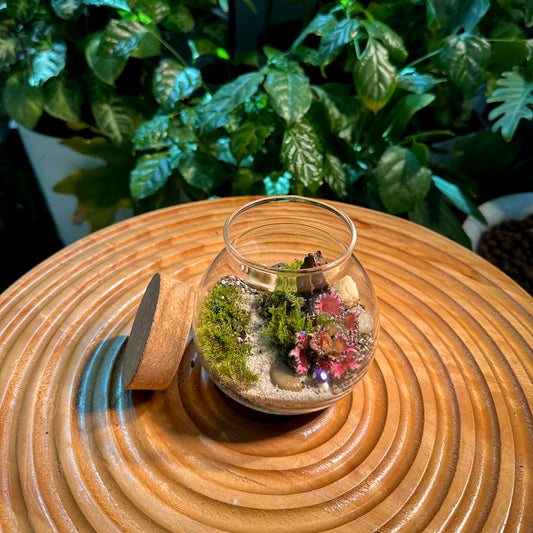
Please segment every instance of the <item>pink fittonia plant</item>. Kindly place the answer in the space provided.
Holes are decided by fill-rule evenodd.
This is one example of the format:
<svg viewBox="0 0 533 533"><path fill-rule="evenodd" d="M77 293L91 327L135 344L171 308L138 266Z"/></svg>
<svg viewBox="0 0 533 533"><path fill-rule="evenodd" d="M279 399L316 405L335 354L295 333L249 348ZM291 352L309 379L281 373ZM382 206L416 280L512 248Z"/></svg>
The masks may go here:
<svg viewBox="0 0 533 533"><path fill-rule="evenodd" d="M358 337L358 320L359 311L353 312L345 310L341 299L332 288L328 293L321 295L315 303L315 309L317 313L326 315L330 319L322 322L315 331L309 332L304 331L297 333L295 347L290 353L295 363L297 373L305 374L318 368L328 371L334 378L340 378L348 371L360 367L359 354L355 344Z"/></svg>
<svg viewBox="0 0 533 533"><path fill-rule="evenodd" d="M343 302L340 297L332 287L329 292L324 293L320 295L315 304L315 311L318 313L326 313L333 316L340 316L344 308Z"/></svg>
<svg viewBox="0 0 533 533"><path fill-rule="evenodd" d="M305 374L309 369L309 363L307 353L309 346L309 338L305 332L300 332L296 334L296 344L295 348L291 351L291 355L296 361L296 372L300 374Z"/></svg>

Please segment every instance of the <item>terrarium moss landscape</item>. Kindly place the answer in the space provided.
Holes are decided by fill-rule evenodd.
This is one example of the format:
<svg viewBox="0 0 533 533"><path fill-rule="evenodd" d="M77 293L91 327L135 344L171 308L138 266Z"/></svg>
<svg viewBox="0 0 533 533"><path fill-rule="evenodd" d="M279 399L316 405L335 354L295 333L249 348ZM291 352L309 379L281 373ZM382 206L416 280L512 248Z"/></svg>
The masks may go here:
<svg viewBox="0 0 533 533"><path fill-rule="evenodd" d="M291 413L319 409L346 394L365 373L374 354L377 328L370 313L360 299L357 284L349 273L338 279L329 279L315 267L327 265L327 261L319 251L291 264L276 264L270 272L280 271L272 290L265 290L264 286L254 284L254 278L244 279L232 274L223 276L209 290L201 305L194 329L198 350L210 374L221 388L243 403L268 412Z"/></svg>
<svg viewBox="0 0 533 533"><path fill-rule="evenodd" d="M51 116L56 123L84 130L84 139L73 137L64 141L79 151L96 154L108 161L108 166L78 171L56 186L57 191L75 194L94 230L112 221L115 208L132 205L137 213L189 199L246 194L294 194L342 200L410 218L468 245L460 220L467 214L482 218L475 204L497 182L497 196L518 182L531 189L530 153L533 106L533 48L527 34L533 23L532 0L429 0L294 2L302 6L302 20L292 23L289 46L276 42L276 28L257 28L267 39L256 47L236 54L233 47L235 6L254 12L254 2L142 0L12 0L1 4L0 45L0 76L4 112L29 129L42 127Z"/></svg>

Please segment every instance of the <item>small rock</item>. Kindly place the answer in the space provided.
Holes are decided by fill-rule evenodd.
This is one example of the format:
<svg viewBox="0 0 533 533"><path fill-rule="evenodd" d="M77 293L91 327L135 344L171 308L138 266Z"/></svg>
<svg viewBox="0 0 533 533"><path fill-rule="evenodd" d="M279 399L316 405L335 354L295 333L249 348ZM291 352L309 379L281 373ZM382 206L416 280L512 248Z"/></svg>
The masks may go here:
<svg viewBox="0 0 533 533"><path fill-rule="evenodd" d="M358 325L360 333L368 333L372 331L374 324L373 319L369 312L363 309L362 309L359 315L358 320Z"/></svg>
<svg viewBox="0 0 533 533"><path fill-rule="evenodd" d="M293 391L298 392L302 390L302 384L298 377L292 373L288 367L284 363L279 362L272 364L271 371L271 381L281 389L289 391Z"/></svg>
<svg viewBox="0 0 533 533"><path fill-rule="evenodd" d="M343 301L346 308L349 309L353 307L358 303L359 299L359 294L356 282L355 282L351 276L347 275L337 282L333 284L334 289Z"/></svg>

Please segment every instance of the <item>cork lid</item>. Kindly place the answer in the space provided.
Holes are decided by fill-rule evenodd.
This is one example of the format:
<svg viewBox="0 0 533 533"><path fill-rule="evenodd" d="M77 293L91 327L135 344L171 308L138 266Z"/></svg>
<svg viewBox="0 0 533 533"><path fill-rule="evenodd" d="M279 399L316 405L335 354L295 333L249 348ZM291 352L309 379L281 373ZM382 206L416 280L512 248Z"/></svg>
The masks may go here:
<svg viewBox="0 0 533 533"><path fill-rule="evenodd" d="M192 320L194 304L194 292L191 286L168 275L158 273L153 276L146 289L136 314L131 332L126 342L124 356L124 366L122 380L125 389L163 390L169 386L176 373L187 342Z"/></svg>

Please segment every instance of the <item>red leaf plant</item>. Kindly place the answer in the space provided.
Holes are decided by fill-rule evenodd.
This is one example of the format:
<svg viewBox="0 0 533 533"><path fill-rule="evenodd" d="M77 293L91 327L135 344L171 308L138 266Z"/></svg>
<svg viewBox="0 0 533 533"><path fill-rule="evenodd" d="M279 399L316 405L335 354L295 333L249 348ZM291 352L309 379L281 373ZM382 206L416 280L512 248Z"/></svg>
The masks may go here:
<svg viewBox="0 0 533 533"><path fill-rule="evenodd" d="M315 330L310 332L302 331L296 334L295 348L289 354L295 364L296 372L303 375L319 368L325 370L335 378L341 378L347 371L355 369L361 366L360 355L356 345L358 334L358 319L359 311L346 311L340 297L333 288L318 297L314 307L319 325Z"/></svg>

